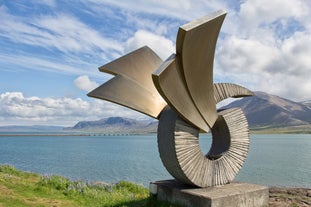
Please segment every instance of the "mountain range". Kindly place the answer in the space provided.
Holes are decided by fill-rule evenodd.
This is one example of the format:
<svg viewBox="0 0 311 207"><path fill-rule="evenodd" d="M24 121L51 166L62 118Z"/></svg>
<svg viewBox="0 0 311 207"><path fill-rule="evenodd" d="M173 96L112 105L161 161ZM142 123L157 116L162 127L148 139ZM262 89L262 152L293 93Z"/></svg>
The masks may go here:
<svg viewBox="0 0 311 207"><path fill-rule="evenodd" d="M254 96L242 98L242 99L235 101L220 109L238 107L242 108L248 120L250 128L257 128L261 127L268 128L274 127L297 126L308 125L306 126L311 127L311 102L307 101L302 103L296 102L277 96L261 92L255 92ZM83 121L79 122L74 126L70 128L66 128L66 130L99 131L107 133L145 133L156 132L157 128L157 120L149 121L140 121L133 119L118 117L111 117L95 121Z"/></svg>
<svg viewBox="0 0 311 207"><path fill-rule="evenodd" d="M308 101L302 101L301 103L305 105L309 108L311 109L311 100L306 100Z"/></svg>
<svg viewBox="0 0 311 207"><path fill-rule="evenodd" d="M64 130L69 131L73 131L94 132L99 132L109 134L134 134L151 133L155 133L157 129L157 121L155 120L144 121L133 119L121 117L108 117L110 118L106 118L95 121L81 121L72 127L71 127L64 128Z"/></svg>
<svg viewBox="0 0 311 207"><path fill-rule="evenodd" d="M303 125L307 125L311 124L311 109L309 103L311 102L305 102L301 103L292 101L278 96L272 95L262 92L255 92L253 96L244 98L233 102L222 108L227 108L240 107L244 112L251 128L256 127L268 126L273 127L292 126Z"/></svg>
<svg viewBox="0 0 311 207"><path fill-rule="evenodd" d="M299 127L303 126L309 133L311 130L311 100L302 102L296 102L277 96L261 92L255 92L253 96L247 97L234 101L220 109L239 107L243 109L249 123L250 129L288 127ZM144 120L139 120L121 117L108 117L110 118L105 118L95 121L80 121L72 127L63 128L50 126L32 126L28 127L24 126L0 126L0 131L31 131L35 132L40 131L53 131L57 130L69 132L90 132L110 134L133 134L152 133L156 133L158 121L154 119Z"/></svg>

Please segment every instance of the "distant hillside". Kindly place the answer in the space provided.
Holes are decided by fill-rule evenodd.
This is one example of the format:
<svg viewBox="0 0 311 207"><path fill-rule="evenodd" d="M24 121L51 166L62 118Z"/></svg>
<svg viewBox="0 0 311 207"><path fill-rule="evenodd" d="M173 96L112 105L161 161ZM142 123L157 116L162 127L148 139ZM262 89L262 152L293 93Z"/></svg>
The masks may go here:
<svg viewBox="0 0 311 207"><path fill-rule="evenodd" d="M306 106L311 109L311 100L306 100L308 101L299 102L305 105Z"/></svg>
<svg viewBox="0 0 311 207"><path fill-rule="evenodd" d="M286 133L289 131L292 132L298 132L305 131L306 127L310 132L311 120L311 110L308 106L309 102L299 103L273 95L262 92L255 92L254 96L244 98L233 102L221 108L229 108L238 107L242 108L248 120L250 128L256 129L261 128L277 128L275 131L278 132L278 131ZM156 133L157 129L157 120L143 121L120 117L111 117L109 118L102 119L95 121L81 121L72 127L65 128L66 131L103 133L110 134L133 134ZM283 128L285 127L291 127L289 128ZM282 127L282 129L278 128Z"/></svg>
<svg viewBox="0 0 311 207"><path fill-rule="evenodd" d="M250 128L258 130L262 128L271 130L271 128L276 128L275 132L307 132L309 133L311 129L311 100L298 103L278 96L272 95L262 92L255 92L254 96L242 98L242 99L235 101L221 108L229 108L238 107L242 108L248 120ZM113 134L133 134L156 133L158 122L154 119L147 120L142 121L128 118L118 117L110 117L108 118L102 119L95 121L81 121L72 127L64 128L60 126L44 126L40 125L26 126L0 126L0 132L70 132L87 132Z"/></svg>
<svg viewBox="0 0 311 207"><path fill-rule="evenodd" d="M231 103L223 108L239 107L242 108L248 120L250 127L265 126L278 127L285 126L307 125L311 124L311 109L304 104L295 102L290 100L273 95L268 94L263 92L255 92L254 96L244 98L240 100Z"/></svg>
<svg viewBox="0 0 311 207"><path fill-rule="evenodd" d="M120 117L110 117L108 118L102 119L95 121L82 121L78 122L75 126L66 128L63 130L72 131L97 132L104 133L108 133L116 134L114 133L123 134L133 134L138 133L136 134L149 133L155 133L157 130L157 121L141 121L133 119Z"/></svg>

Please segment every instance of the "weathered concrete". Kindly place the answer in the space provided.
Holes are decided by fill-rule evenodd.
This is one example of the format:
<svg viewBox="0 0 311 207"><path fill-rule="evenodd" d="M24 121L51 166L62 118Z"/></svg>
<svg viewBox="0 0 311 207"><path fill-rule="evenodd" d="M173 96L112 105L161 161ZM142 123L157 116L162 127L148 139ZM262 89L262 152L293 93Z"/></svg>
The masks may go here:
<svg viewBox="0 0 311 207"><path fill-rule="evenodd" d="M202 151L199 142L199 129L183 120L174 110L167 106L162 112L159 122L158 129L158 145L160 157L165 167L172 176L183 183L203 188L227 184L234 180L235 177L243 165L248 153L249 147L249 132L246 117L240 108L232 108L219 111L217 120L211 130L212 134L212 144L210 149L206 155Z"/></svg>
<svg viewBox="0 0 311 207"><path fill-rule="evenodd" d="M269 188L265 186L255 185L256 184L242 183L236 182L228 184L222 186L203 188L196 188L192 186L183 184L175 180L166 180L162 181L150 182L150 193L155 196L156 196L158 200L164 201L168 201L174 203L183 205L187 207L260 207L269 206Z"/></svg>

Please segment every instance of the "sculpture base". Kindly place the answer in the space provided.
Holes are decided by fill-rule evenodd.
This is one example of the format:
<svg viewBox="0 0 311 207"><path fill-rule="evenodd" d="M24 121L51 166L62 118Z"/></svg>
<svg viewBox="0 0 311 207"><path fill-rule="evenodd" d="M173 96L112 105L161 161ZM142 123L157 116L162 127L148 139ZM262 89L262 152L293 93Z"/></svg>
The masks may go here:
<svg viewBox="0 0 311 207"><path fill-rule="evenodd" d="M198 188L191 186L183 184L175 180L165 180L163 181L150 182L150 194L156 196L158 200L163 201L168 201L172 203L179 204L188 207L228 207L226 206L235 207L260 207L269 206L269 187L252 184L235 182L222 186L203 188Z"/></svg>

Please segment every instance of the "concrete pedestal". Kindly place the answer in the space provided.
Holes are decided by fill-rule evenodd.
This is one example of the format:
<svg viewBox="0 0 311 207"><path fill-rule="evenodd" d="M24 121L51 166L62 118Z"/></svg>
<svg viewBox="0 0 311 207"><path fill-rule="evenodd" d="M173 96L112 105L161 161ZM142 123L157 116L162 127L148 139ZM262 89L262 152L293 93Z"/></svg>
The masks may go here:
<svg viewBox="0 0 311 207"><path fill-rule="evenodd" d="M236 182L228 184L222 186L203 188L198 188L183 184L175 180L166 180L162 181L150 182L150 193L155 196L156 196L158 200L164 201L168 201L172 203L180 204L187 207L265 207L269 207L269 188L265 186L255 185L256 184L242 183Z"/></svg>

